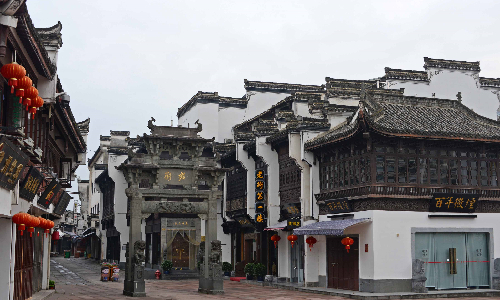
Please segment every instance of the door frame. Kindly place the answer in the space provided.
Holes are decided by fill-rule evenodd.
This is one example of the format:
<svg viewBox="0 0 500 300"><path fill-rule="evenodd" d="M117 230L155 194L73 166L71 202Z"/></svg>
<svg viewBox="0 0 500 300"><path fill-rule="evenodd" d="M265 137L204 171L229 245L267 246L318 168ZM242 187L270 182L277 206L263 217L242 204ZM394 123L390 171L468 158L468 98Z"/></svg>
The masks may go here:
<svg viewBox="0 0 500 300"><path fill-rule="evenodd" d="M488 247L490 264L489 281L489 288L491 288L493 280L494 264L494 249L493 228L450 228L442 227L438 228L432 227L411 227L411 253L412 263L415 258L415 234L418 233L486 233L487 235Z"/></svg>
<svg viewBox="0 0 500 300"><path fill-rule="evenodd" d="M348 236L351 237L356 237L358 241L358 281L357 290L351 290L354 291L360 291L360 285L361 279L359 275L361 273L359 272L360 266L360 251L361 253L360 235L358 234L350 234L348 235L337 236L335 235L325 235L326 253L326 260L325 264L326 276L326 288L328 288L329 282L329 272L328 245L328 241L329 237L334 237L341 238L341 239ZM350 290L344 290L347 291L352 291Z"/></svg>

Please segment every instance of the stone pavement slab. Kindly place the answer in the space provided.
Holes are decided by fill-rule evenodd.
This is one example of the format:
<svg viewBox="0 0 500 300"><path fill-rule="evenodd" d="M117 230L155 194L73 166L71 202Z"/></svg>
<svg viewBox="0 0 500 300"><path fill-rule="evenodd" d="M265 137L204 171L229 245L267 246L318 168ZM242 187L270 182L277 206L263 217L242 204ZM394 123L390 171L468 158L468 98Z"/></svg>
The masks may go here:
<svg viewBox="0 0 500 300"><path fill-rule="evenodd" d="M146 280L146 292L148 296L140 299L183 300L235 299L261 300L265 299L274 300L319 300L324 299L339 300L353 297L348 295L343 297L337 296L317 294L312 291L305 292L294 290L290 290L267 286L259 286L226 280L224 284L225 295L209 295L197 293L198 280ZM56 293L49 296L46 300L77 300L92 299L96 300L119 299L132 299L122 294L124 273L120 272L120 282L100 282L100 267L97 262L87 259L74 259L54 258L51 267L51 279L56 281ZM462 299L489 300L495 298L489 297L476 297L472 298L457 298Z"/></svg>

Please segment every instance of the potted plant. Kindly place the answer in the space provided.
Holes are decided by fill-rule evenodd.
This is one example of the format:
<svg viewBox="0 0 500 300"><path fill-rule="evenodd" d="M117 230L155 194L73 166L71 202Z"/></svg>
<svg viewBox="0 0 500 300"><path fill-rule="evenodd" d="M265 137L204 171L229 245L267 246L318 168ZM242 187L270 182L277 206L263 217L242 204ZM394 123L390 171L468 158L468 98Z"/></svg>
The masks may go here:
<svg viewBox="0 0 500 300"><path fill-rule="evenodd" d="M228 278L231 274L231 272L233 268L231 263L227 262L223 262L222 269L224 272L224 276L228 276Z"/></svg>
<svg viewBox="0 0 500 300"><path fill-rule="evenodd" d="M253 278L254 263L247 263L244 268L244 271L246 275L247 279L248 280L252 280Z"/></svg>
<svg viewBox="0 0 500 300"><path fill-rule="evenodd" d="M173 266L173 265L172 261L166 260L164 261L163 261L161 265L163 270L164 270L164 274L169 274Z"/></svg>
<svg viewBox="0 0 500 300"><path fill-rule="evenodd" d="M49 289L55 289L55 282L53 280L49 280Z"/></svg>
<svg viewBox="0 0 500 300"><path fill-rule="evenodd" d="M256 265L255 263L253 270L253 274L257 277L257 281L262 282L264 281L264 278L267 272L267 269L265 265L261 263L257 263Z"/></svg>

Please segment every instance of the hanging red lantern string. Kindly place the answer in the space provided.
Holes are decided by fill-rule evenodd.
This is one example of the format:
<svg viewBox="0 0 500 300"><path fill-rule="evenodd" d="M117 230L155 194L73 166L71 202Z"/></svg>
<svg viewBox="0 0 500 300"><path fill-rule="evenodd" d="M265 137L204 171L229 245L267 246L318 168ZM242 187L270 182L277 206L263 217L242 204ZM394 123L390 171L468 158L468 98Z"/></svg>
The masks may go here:
<svg viewBox="0 0 500 300"><path fill-rule="evenodd" d="M25 76L20 79L18 79L17 84L16 96L19 97L19 103L22 104L22 99L24 96L24 94L25 90L32 86L32 81L29 77Z"/></svg>
<svg viewBox="0 0 500 300"><path fill-rule="evenodd" d="M35 227L39 226L40 222L40 221L37 217L33 216L30 216L29 222L25 225L29 225L28 232L30 232L30 237L32 237L32 233L34 232L34 227Z"/></svg>
<svg viewBox="0 0 500 300"><path fill-rule="evenodd" d="M22 212L15 214L12 218L12 222L18 225L18 230L19 230L22 232L19 234L23 235L23 231L25 230L25 226L28 221L29 221L30 215L26 213Z"/></svg>
<svg viewBox="0 0 500 300"><path fill-rule="evenodd" d="M298 236L293 234L289 235L287 238L291 243L292 249L294 245L294 243L298 240Z"/></svg>
<svg viewBox="0 0 500 300"><path fill-rule="evenodd" d="M22 104L26 106L26 110L28 111L29 107L32 106L32 102L38 95L38 91L35 87L31 86L24 91L24 93L25 97Z"/></svg>
<svg viewBox="0 0 500 300"><path fill-rule="evenodd" d="M3 65L1 69L0 68L0 72L4 78L8 79L8 85L11 86L11 94L15 93L14 92L14 88L18 85L18 79L19 79L23 78L26 74L26 69L22 66L18 64L15 62L9 64Z"/></svg>
<svg viewBox="0 0 500 300"><path fill-rule="evenodd" d="M54 224L54 222L43 218L39 217L40 221L40 223L39 227L45 229L44 232L46 235L47 238L49 233L50 233L50 229L53 228Z"/></svg>
<svg viewBox="0 0 500 300"><path fill-rule="evenodd" d="M347 253L349 253L350 246L353 245L354 241L352 238L348 237L344 238L341 241L342 244L345 245L345 249L347 250Z"/></svg>
<svg viewBox="0 0 500 300"><path fill-rule="evenodd" d="M45 229L46 222L47 220L41 217L38 217L38 218L40 222L38 226L39 227L43 229ZM39 232L37 232L37 236L39 236Z"/></svg>
<svg viewBox="0 0 500 300"><path fill-rule="evenodd" d="M309 246L311 252L313 246L317 241L317 239L312 236L310 236L306 239L306 242Z"/></svg>
<svg viewBox="0 0 500 300"><path fill-rule="evenodd" d="M281 239L281 237L277 234L273 234L275 235L271 236L271 241L273 241L275 246L275 248L277 248L277 244Z"/></svg>
<svg viewBox="0 0 500 300"><path fill-rule="evenodd" d="M35 113L36 115L37 108L43 106L44 102L42 98L38 96L36 98L31 101L32 102L31 105L29 112L33 115L31 117L33 120Z"/></svg>

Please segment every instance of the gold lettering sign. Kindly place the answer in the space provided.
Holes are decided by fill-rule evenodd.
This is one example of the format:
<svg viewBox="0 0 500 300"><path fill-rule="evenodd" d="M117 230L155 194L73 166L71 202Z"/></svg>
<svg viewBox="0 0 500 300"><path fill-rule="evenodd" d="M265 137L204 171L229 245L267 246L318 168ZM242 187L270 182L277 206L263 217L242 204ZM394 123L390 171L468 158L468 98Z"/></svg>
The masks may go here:
<svg viewBox="0 0 500 300"><path fill-rule="evenodd" d="M475 194L454 194L436 193L431 201L430 206L430 212L449 212L470 213L474 212L476 208L479 195Z"/></svg>

